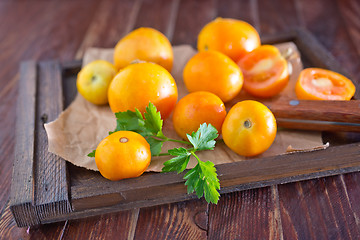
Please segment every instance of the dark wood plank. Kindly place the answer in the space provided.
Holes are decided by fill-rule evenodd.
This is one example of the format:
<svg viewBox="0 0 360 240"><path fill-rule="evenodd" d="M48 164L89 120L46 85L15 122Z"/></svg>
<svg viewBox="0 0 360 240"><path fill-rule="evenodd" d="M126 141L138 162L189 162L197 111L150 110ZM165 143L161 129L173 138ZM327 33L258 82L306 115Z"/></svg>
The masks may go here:
<svg viewBox="0 0 360 240"><path fill-rule="evenodd" d="M38 73L38 82L37 84L38 90L36 98L37 100L35 133L35 148L34 183L34 205L38 206L39 210L37 211L40 219L44 219L59 214L65 214L71 211L68 193L69 191L66 161L48 151L48 139L45 129L43 125L48 122L56 119L63 110L62 78L60 64L56 61L39 62Z"/></svg>
<svg viewBox="0 0 360 240"><path fill-rule="evenodd" d="M38 74L37 69L37 65L34 61L22 63L20 71L21 73L20 83L23 87L20 89L17 108L16 133L15 158L14 162L12 182L10 199L11 205L11 209L19 226L34 225L39 224L40 220L33 206L34 202L34 160L35 156L34 152L35 144L35 134L36 94L36 90ZM23 121L24 119L29 119L25 124Z"/></svg>
<svg viewBox="0 0 360 240"><path fill-rule="evenodd" d="M261 36L267 35L271 35L291 30L295 27L299 26L300 21L296 13L296 6L293 0L276 0L272 1L262 0L258 0L258 12L261 24L260 27Z"/></svg>
<svg viewBox="0 0 360 240"><path fill-rule="evenodd" d="M360 235L357 220L352 213L352 209L349 200L346 196L345 189L337 177L322 178L318 180L312 180L304 182L284 185L279 189L281 213L285 239L358 239Z"/></svg>
<svg viewBox="0 0 360 240"><path fill-rule="evenodd" d="M217 1L218 15L219 17L228 18L232 18L241 20L247 22L257 29L256 30L260 33L260 29L258 11L258 3L257 1L245 0L240 1L236 0L227 0L223 1Z"/></svg>
<svg viewBox="0 0 360 240"><path fill-rule="evenodd" d="M359 1L353 0L344 0L340 1L338 0L337 3L339 6L340 11L345 23L345 26L349 34L349 36L353 44L357 50L357 53L359 57L360 55L360 45L358 44L360 41L360 5Z"/></svg>
<svg viewBox="0 0 360 240"><path fill-rule="evenodd" d="M200 239L207 239L207 221L208 217L207 208L207 203L203 200L194 200L185 202L170 204L149 208L142 209L137 222L137 226L134 239Z"/></svg>
<svg viewBox="0 0 360 240"><path fill-rule="evenodd" d="M348 200L350 204L351 209L351 213L348 214L353 216L355 216L354 217L358 231L360 228L360 223L359 219L360 219L359 215L360 211L360 204L359 206L358 201L360 198L360 184L359 186L360 178L360 174L358 173L351 173L347 174L344 174L341 178L343 185L345 185L345 196Z"/></svg>
<svg viewBox="0 0 360 240"><path fill-rule="evenodd" d="M214 19L217 13L215 2L215 0L203 0L197 1L185 0L180 1L179 9L177 19L175 27L174 35L172 39L172 44L175 45L185 44L189 44L196 48L197 38L198 34L204 25Z"/></svg>
<svg viewBox="0 0 360 240"><path fill-rule="evenodd" d="M16 223L10 210L9 205L8 204L2 213L0 223L0 227L1 239L60 239L63 234L65 224L62 222L51 224L44 225L40 225L28 228L19 228Z"/></svg>
<svg viewBox="0 0 360 240"><path fill-rule="evenodd" d="M63 234L63 239L133 239L138 217L139 209L133 209L135 210L124 211L120 213L107 214L103 215L80 220L69 221Z"/></svg>
<svg viewBox="0 0 360 240"><path fill-rule="evenodd" d="M157 29L165 35L171 40L174 30L179 4L180 0L155 0L157 1L149 0L143 0L134 28L135 29L141 27L149 27Z"/></svg>
<svg viewBox="0 0 360 240"><path fill-rule="evenodd" d="M105 0L107 1L101 1L95 13L89 21L90 24L83 39L79 48L76 53L75 58L77 59L81 59L86 49L90 47L94 47L113 48L119 40L134 28L135 21L138 14L139 9L141 6L141 1L138 0L134 1L130 0L120 1Z"/></svg>
<svg viewBox="0 0 360 240"><path fill-rule="evenodd" d="M277 195L276 188L267 188L263 188L226 194L220 198L218 205L210 205L209 214L209 224L211 227L208 233L209 239L282 239L281 223L277 203Z"/></svg>

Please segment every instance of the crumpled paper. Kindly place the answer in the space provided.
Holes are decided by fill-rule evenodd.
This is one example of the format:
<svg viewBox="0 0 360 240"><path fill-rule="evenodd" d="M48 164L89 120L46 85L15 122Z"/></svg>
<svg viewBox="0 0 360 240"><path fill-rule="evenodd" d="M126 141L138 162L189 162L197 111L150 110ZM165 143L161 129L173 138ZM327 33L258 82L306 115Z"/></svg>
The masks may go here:
<svg viewBox="0 0 360 240"><path fill-rule="evenodd" d="M100 141L108 135L108 132L114 130L116 125L116 120L108 105L100 106L93 105L85 100L82 96L78 94L75 99L67 109L61 113L55 121L45 124L45 128L48 136L49 151L59 156L77 166L84 167L91 170L98 171L94 158L87 157L87 154L96 148ZM271 147L264 153L255 157L273 156L295 151L311 151L325 148L329 145L323 145L320 132L279 129L275 140ZM290 42L276 45L281 52L286 52L291 53L288 60L291 71L291 75L289 83L279 96L274 97L269 101L275 101L283 97L296 99L294 88L298 75L302 69L302 65L299 53L295 44ZM186 63L196 52L191 46L187 45L173 46L174 54L174 65L171 73L175 79L178 87L179 99L188 94L182 78L182 71ZM211 151L203 151L196 154L204 161L210 160L215 164L221 164L245 160L249 158L240 156L229 149L220 138L216 145L215 150ZM108 49L90 48L85 53L83 60L83 65L97 59L103 59L112 62L113 56L113 49ZM153 157L147 171L160 172L163 166L163 162L169 159L169 155L168 156ZM172 115L164 121L163 132L167 137L180 139L173 129L172 120ZM240 94L234 99L226 104L228 111L232 106L239 101L247 99L261 100L254 97L242 90ZM168 149L182 146L181 144L172 142L165 142L162 152L167 152ZM190 169L196 165L196 160L191 159L188 166Z"/></svg>

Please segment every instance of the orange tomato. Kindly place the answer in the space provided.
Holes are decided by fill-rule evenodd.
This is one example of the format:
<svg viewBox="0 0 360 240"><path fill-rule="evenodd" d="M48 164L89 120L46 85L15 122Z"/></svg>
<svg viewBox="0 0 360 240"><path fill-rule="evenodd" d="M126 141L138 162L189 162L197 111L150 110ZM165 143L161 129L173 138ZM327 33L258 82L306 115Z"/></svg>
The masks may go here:
<svg viewBox="0 0 360 240"><path fill-rule="evenodd" d="M350 100L355 93L355 87L351 80L340 74L332 71L318 68L308 68L301 71L301 72L298 78L295 89L298 99L309 100Z"/></svg>
<svg viewBox="0 0 360 240"><path fill-rule="evenodd" d="M112 134L107 137L100 142L96 150L95 159L96 164L102 176L110 180L115 181L122 179L129 178L138 177L146 170L150 163L151 157L150 147L147 141L140 134L130 131L120 131Z"/></svg>
<svg viewBox="0 0 360 240"><path fill-rule="evenodd" d="M275 118L271 111L266 106L259 102L251 100L245 100L234 105L230 110L224 121L222 128L222 133L223 139L226 145L235 152L243 156L254 156L264 152L270 147L276 137L277 127Z"/></svg>
<svg viewBox="0 0 360 240"><path fill-rule="evenodd" d="M134 63L122 69L114 78L109 87L108 94L110 108L115 113L121 111L125 111L129 110L134 111L136 107L141 112L145 112L146 106L148 106L149 102L153 103L161 113L162 119L166 119L170 114L176 104L178 95L177 87L175 81L169 72L164 68L157 64L153 63L144 62L142 63Z"/></svg>
<svg viewBox="0 0 360 240"><path fill-rule="evenodd" d="M219 97L212 93L203 91L191 93L182 98L177 104L174 110L173 117L173 122L174 128L178 135L182 137L183 139L187 139L186 134L190 134L195 131L197 131L201 124L205 122L208 124L212 124L220 133L221 127L226 115L226 110L224 104Z"/></svg>
<svg viewBox="0 0 360 240"><path fill-rule="evenodd" d="M188 61L183 71L183 77L185 85L189 92L200 91L206 91L214 93L224 102L231 100L240 92L243 84L243 76L241 71L237 64L224 54L216 51L204 51L196 54Z"/></svg>
<svg viewBox="0 0 360 240"><path fill-rule="evenodd" d="M246 22L234 19L226 18L217 18L203 27L199 34L198 38L197 47L199 51L210 50L214 50L219 51L228 56L233 60L237 61L244 55L260 46L260 38L258 33L255 28Z"/></svg>
<svg viewBox="0 0 360 240"><path fill-rule="evenodd" d="M259 97L271 97L276 95L282 91L286 86L289 81L289 74L288 69L287 62L284 57L281 56L281 54L277 48L271 45L264 45L247 54L241 59L238 62L244 76L244 84L243 88L248 92L253 95Z"/></svg>
<svg viewBox="0 0 360 240"><path fill-rule="evenodd" d="M173 54L172 47L168 39L160 32L152 28L146 28L142 27L144 28L139 28L131 32L119 41L115 47L114 52L114 60L115 66L119 69L123 68L131 63L135 60L139 60L157 63L165 68L170 72L172 68L173 62Z"/></svg>

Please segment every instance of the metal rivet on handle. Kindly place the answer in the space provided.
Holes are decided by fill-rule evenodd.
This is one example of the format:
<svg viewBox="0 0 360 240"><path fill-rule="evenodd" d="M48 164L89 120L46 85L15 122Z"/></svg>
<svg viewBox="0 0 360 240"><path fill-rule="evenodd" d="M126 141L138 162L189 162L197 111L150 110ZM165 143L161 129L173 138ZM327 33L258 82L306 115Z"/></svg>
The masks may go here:
<svg viewBox="0 0 360 240"><path fill-rule="evenodd" d="M292 106L295 106L299 104L299 101L297 100L292 100L288 103Z"/></svg>

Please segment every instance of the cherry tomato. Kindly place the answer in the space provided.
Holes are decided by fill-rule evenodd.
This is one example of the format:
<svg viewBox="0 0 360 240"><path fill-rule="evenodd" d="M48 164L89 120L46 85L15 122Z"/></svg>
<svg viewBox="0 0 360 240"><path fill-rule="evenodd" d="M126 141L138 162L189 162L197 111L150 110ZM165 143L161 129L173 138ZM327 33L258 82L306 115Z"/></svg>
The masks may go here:
<svg viewBox="0 0 360 240"><path fill-rule="evenodd" d="M198 38L197 47L199 51L212 50L221 52L229 57L234 61L238 61L243 55L255 49L260 46L260 38L258 33L254 27L247 23L243 21L238 20L229 18L217 18L210 22L203 27L199 34Z"/></svg>
<svg viewBox="0 0 360 240"><path fill-rule="evenodd" d="M108 103L108 89L111 82L113 78L117 72L116 68L109 62L102 60L95 60L82 68L78 74L76 83L78 91L85 99L94 104L100 105Z"/></svg>
<svg viewBox="0 0 360 240"><path fill-rule="evenodd" d="M351 80L340 74L332 71L318 68L307 68L302 71L299 76L296 85L295 89L298 99L309 100L350 100L355 93L355 87Z"/></svg>
<svg viewBox="0 0 360 240"><path fill-rule="evenodd" d="M223 139L226 145L235 152L243 156L254 156L264 152L271 146L276 137L277 127L275 118L271 111L266 106L259 102L251 100L244 100L246 101L239 102L232 107L225 118L222 128L222 133Z"/></svg>
<svg viewBox="0 0 360 240"><path fill-rule="evenodd" d="M190 134L193 132L198 130L199 126L203 123L212 124L220 133L221 127L226 115L226 110L224 104L219 97L212 93L203 91L191 93L182 98L177 104L174 110L173 117L173 122L174 128L178 135L187 140L186 134Z"/></svg>
<svg viewBox="0 0 360 240"><path fill-rule="evenodd" d="M108 92L109 103L110 107L113 112L125 111L129 110L134 111L136 107L142 114L150 102L154 104L160 112L162 119L166 119L170 115L176 104L178 95L176 83L172 76L166 69L155 63L144 62L140 63L134 63L122 69L114 78L109 87Z"/></svg>
<svg viewBox="0 0 360 240"><path fill-rule="evenodd" d="M173 62L173 52L171 44L169 40L162 33L155 29L142 27L134 30L121 39L116 45L114 51L114 61L116 68L120 70L120 69L125 67L132 63L133 61L138 60L152 62L156 63L162 66L170 72L172 68Z"/></svg>
<svg viewBox="0 0 360 240"><path fill-rule="evenodd" d="M248 92L253 95L259 97L271 97L281 92L286 86L289 80L289 74L287 64L287 62L276 47L269 45L264 45L247 54L242 58L238 62L244 76L244 84L243 88Z"/></svg>
<svg viewBox="0 0 360 240"><path fill-rule="evenodd" d="M137 177L141 175L146 170L150 163L151 157L150 146L144 137L137 133L130 131L118 131L108 136L100 142L96 150L95 157L95 161L98 168L103 177L113 181L116 181L121 179Z"/></svg>
<svg viewBox="0 0 360 240"><path fill-rule="evenodd" d="M188 61L183 71L183 77L185 85L189 92L200 91L207 91L215 94L224 102L229 101L235 97L241 90L243 83L243 76L241 71L235 62L225 55L219 52L210 50L197 53Z"/></svg>

